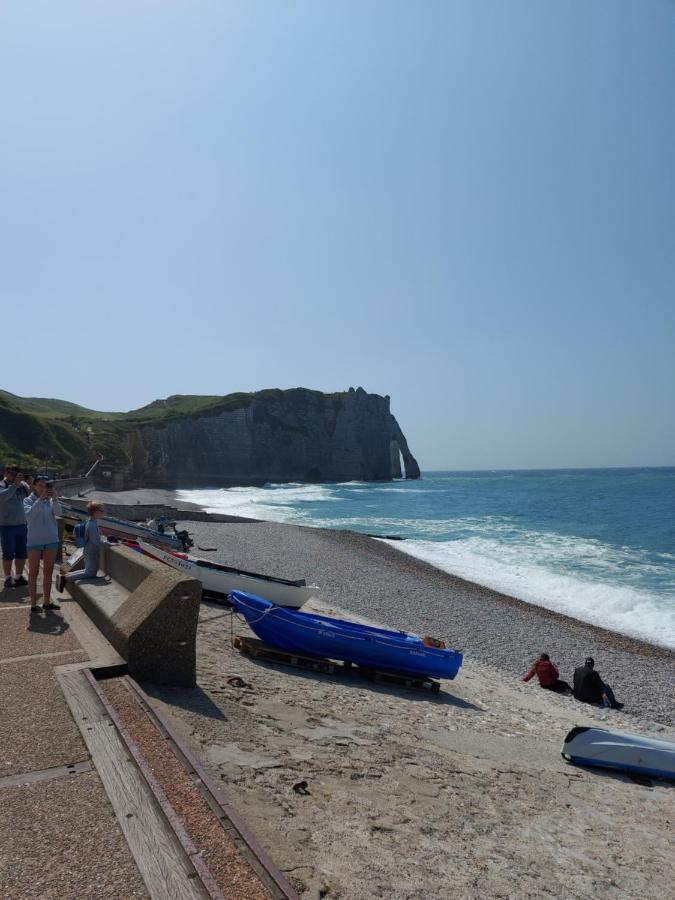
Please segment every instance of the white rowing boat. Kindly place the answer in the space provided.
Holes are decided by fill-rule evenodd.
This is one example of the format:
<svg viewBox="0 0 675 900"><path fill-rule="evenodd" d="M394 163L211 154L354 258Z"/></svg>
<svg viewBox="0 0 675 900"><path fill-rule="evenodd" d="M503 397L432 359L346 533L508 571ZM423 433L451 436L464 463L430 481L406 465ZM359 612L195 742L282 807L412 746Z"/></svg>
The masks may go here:
<svg viewBox="0 0 675 900"><path fill-rule="evenodd" d="M317 592L317 586L307 586L304 579L288 580L241 570L212 561L175 551L169 551L155 546L143 540L138 540L137 545L142 552L200 581L205 593L226 599L232 590L244 591L264 598L277 606L299 608Z"/></svg>
<svg viewBox="0 0 675 900"><path fill-rule="evenodd" d="M172 549L180 550L192 544L191 540L186 532L167 533L158 531L139 523L104 515L98 521L100 532L105 535L110 535L121 540L136 541L143 539L153 544ZM61 518L69 524L76 524L87 519L87 511L62 503L62 513Z"/></svg>
<svg viewBox="0 0 675 900"><path fill-rule="evenodd" d="M675 743L626 733L607 731L603 729L587 727L575 727L567 734L561 751L564 758L573 763L621 770L649 776L675 779Z"/></svg>

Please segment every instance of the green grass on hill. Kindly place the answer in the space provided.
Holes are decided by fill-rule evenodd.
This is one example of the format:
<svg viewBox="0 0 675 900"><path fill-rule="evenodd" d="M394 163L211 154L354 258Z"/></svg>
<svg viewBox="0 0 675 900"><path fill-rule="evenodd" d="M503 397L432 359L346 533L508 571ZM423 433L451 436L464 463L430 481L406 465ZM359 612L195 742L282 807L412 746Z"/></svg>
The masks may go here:
<svg viewBox="0 0 675 900"><path fill-rule="evenodd" d="M43 398L25 398L0 390L0 463L14 461L31 469L45 464L80 471L89 466L96 452L100 452L109 464L124 465L130 462L127 436L133 429L145 425L160 426L177 418L212 416L250 406L255 401L287 400L291 405L304 406L309 399L326 400L326 394L301 388L291 390L267 389L252 393L240 392L222 396L212 395L174 395L128 412L105 412L88 409L77 404L57 399ZM339 392L327 396L335 406L341 405L344 394Z"/></svg>
<svg viewBox="0 0 675 900"><path fill-rule="evenodd" d="M24 398L0 389L0 403L4 402L15 406L24 412L33 413L45 416L56 417L67 415L99 415L93 411L73 403L57 399L41 398Z"/></svg>

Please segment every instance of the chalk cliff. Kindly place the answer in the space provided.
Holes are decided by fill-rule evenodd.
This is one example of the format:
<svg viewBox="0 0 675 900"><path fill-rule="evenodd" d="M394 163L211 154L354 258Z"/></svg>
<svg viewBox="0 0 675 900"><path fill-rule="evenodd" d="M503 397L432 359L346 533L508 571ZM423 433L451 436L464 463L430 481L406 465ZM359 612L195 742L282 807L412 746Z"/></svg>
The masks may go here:
<svg viewBox="0 0 675 900"><path fill-rule="evenodd" d="M366 393L362 388L332 395L301 388L289 390L272 390L246 395L248 402L211 414L173 418L158 424L144 424L127 432L128 450L131 462L126 474L129 482L151 486L243 485L295 481L311 482L361 480L386 480L396 477L418 478L421 472L391 411L389 397Z"/></svg>
<svg viewBox="0 0 675 900"><path fill-rule="evenodd" d="M30 470L39 467L76 475L88 470L97 453L105 460L94 473L98 486L115 489L151 486L245 485L295 481L388 480L395 477L419 478L419 468L391 411L389 397L366 393L362 388L328 394L302 388L216 396L175 395L129 412L97 412L60 399L24 398L0 390L0 450L3 457L20 463Z"/></svg>

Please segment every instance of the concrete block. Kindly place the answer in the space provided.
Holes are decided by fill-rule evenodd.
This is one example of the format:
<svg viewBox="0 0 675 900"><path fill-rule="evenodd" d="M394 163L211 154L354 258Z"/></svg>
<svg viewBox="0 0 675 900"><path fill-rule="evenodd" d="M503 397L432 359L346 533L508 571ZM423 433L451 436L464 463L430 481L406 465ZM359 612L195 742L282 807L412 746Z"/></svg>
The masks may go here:
<svg viewBox="0 0 675 900"><path fill-rule="evenodd" d="M101 555L101 568L111 583L106 584L103 579L69 582L68 588L107 639L127 662L130 674L138 680L178 686L193 686L196 682L196 637L202 584L155 560L145 557L126 547L108 547Z"/></svg>

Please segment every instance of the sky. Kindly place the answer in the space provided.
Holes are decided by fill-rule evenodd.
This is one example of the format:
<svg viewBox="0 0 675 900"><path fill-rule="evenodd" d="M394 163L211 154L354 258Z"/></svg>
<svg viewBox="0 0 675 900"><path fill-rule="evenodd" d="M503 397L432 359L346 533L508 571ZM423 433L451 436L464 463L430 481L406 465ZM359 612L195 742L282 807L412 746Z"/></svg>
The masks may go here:
<svg viewBox="0 0 675 900"><path fill-rule="evenodd" d="M675 465L675 3L670 0L466 0L298 2L140 0L39 2L2 0L0 4L0 307L4 321L0 357L0 387L20 395L60 397L97 409L127 410L175 393L215 393L301 386L330 391L356 387L391 396L392 409L423 469Z"/></svg>

